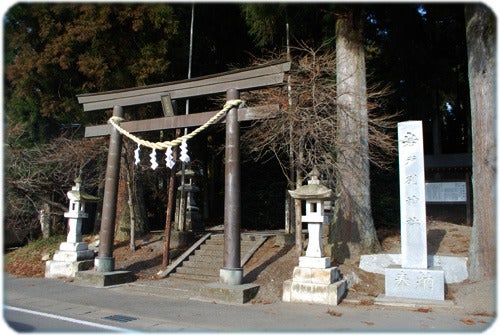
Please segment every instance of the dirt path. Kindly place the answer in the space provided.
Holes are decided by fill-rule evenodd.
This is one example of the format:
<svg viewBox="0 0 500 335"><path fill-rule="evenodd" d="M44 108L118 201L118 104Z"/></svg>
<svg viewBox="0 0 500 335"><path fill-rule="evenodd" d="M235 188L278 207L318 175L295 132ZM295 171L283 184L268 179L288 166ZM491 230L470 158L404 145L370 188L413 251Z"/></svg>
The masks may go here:
<svg viewBox="0 0 500 335"><path fill-rule="evenodd" d="M298 259L292 246L286 247L275 246L275 239L271 238L258 250L244 268L245 282L253 282L260 285L260 289L254 303L271 303L282 300L283 281L292 278L293 269L298 263ZM116 248L114 252L117 268L125 268L138 274L139 280L154 280L155 274L161 269L162 241L150 236L148 240L138 241L139 248L134 252L129 251L128 244ZM427 225L428 233L428 253L451 256L460 256L467 257L468 253L471 227L439 221L429 220ZM340 264L340 272L351 284L345 299L346 303L370 306L378 295L383 294L385 289L385 279L383 275L363 271L359 267L359 262ZM447 285L446 299L453 300L458 304L463 304L473 313L495 313L494 282L472 283L466 281L461 283ZM400 236L398 232L387 230L380 230L379 237L382 247L382 253L400 253Z"/></svg>

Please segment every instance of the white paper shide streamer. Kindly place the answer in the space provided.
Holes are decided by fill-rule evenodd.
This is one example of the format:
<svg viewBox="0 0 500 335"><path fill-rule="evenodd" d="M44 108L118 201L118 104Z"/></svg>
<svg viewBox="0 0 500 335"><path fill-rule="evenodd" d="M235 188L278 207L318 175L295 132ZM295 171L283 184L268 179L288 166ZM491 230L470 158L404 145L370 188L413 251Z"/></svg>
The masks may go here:
<svg viewBox="0 0 500 335"><path fill-rule="evenodd" d="M151 161L150 159L151 165L151 167L154 171L158 166L158 164L156 160L156 149L153 149L151 155L150 153Z"/></svg>
<svg viewBox="0 0 500 335"><path fill-rule="evenodd" d="M135 164L136 165L138 165L140 162L140 144L138 144L138 145L134 152Z"/></svg>
<svg viewBox="0 0 500 335"><path fill-rule="evenodd" d="M180 146L181 151L180 156L180 158L179 158L182 162L187 163L190 161L190 158L188 154L187 142L185 139Z"/></svg>
<svg viewBox="0 0 500 335"><path fill-rule="evenodd" d="M173 160L173 154L172 147L167 147L165 156L166 166L170 169L172 169L175 164L175 163Z"/></svg>

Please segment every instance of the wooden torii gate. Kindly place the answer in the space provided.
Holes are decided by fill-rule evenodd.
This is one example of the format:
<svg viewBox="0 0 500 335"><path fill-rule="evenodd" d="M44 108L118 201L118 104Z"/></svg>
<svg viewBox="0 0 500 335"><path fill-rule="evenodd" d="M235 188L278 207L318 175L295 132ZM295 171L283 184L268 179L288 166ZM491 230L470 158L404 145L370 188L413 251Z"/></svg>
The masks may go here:
<svg viewBox="0 0 500 335"><path fill-rule="evenodd" d="M77 96L79 103L83 104L84 111L93 111L113 108L113 116L123 118L123 107L160 102L168 95L172 99L187 98L215 94L226 93L227 100L239 99L241 91L283 84L284 80L284 73L290 70L290 61L278 61L259 66L191 79L162 84L81 95ZM224 243L224 254L223 267L220 271L220 278L222 283L233 285L242 284L243 271L240 265L240 173L239 150L239 121L262 119L279 110L279 105L252 108L233 108L228 111L225 118L226 127L225 154ZM95 271L102 273L114 272L113 246L120 159L122 135L111 125L86 126L85 137L93 137L110 135L110 141L106 173L100 236L99 253L95 260ZM202 125L218 112L204 112L185 115L173 116L126 122L122 122L119 126L131 133L190 127Z"/></svg>

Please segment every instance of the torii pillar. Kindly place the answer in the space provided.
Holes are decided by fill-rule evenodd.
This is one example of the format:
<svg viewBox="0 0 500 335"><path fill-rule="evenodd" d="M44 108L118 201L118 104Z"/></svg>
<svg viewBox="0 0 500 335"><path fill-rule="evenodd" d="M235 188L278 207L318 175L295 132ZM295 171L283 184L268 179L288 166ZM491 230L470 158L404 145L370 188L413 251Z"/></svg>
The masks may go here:
<svg viewBox="0 0 500 335"><path fill-rule="evenodd" d="M110 135L110 140L105 178L105 184L103 202L102 217L100 231L99 253L95 260L95 270L98 272L107 272L114 271L114 259L113 254L114 232L116 213L117 196L119 181L120 161L122 141L122 136L113 126ZM123 118L123 109L120 105L113 108L113 117L118 117Z"/></svg>
<svg viewBox="0 0 500 335"><path fill-rule="evenodd" d="M103 201L103 205L98 256L94 260L94 270L80 271L75 274L75 283L79 283L88 286L92 286L101 287L126 283L134 280L134 274L130 271L115 271L115 261L113 254L114 233L116 214L116 208L118 189L122 141L122 135L113 127L111 127L110 136L110 140L105 179L105 187ZM114 106L113 111L113 117L123 118L123 108L120 106Z"/></svg>
<svg viewBox="0 0 500 335"><path fill-rule="evenodd" d="M224 245L223 268L220 269L220 279L222 283L233 285L238 285L242 283L243 275L243 270L240 263L240 249L241 206L240 185L239 133L238 112L238 107L230 109L226 115L225 163L225 186L224 209ZM240 95L238 90L230 88L227 92L227 100L239 99Z"/></svg>
<svg viewBox="0 0 500 335"><path fill-rule="evenodd" d="M240 184L240 159L239 146L240 142L239 135L238 108L234 107L226 115L225 163L225 186L224 209L224 245L223 266L220 270L220 282L216 283L207 283L199 293L207 300L225 303L246 303L255 297L259 289L259 285L252 283L243 284L243 269L241 266L241 207ZM229 89L226 93L227 100L239 99L240 95L238 90L234 89Z"/></svg>

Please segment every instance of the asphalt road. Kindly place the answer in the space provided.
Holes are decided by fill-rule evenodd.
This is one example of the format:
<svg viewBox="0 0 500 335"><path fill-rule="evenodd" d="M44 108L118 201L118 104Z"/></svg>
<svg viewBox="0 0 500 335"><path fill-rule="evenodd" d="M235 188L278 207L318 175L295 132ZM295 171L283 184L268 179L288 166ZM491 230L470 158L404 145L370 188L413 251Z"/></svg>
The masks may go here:
<svg viewBox="0 0 500 335"><path fill-rule="evenodd" d="M11 307L24 309L76 320L88 325L96 324L136 331L174 332L239 332L243 331L256 332L364 332L474 332L494 331L492 324L497 320L492 316L468 315L458 307L437 307L425 310L379 306L355 306L347 304L332 306L295 303L287 303L231 305L197 300L190 297L189 290L171 290L160 287L161 281L156 281L149 284L133 283L103 288L84 287L71 282L58 279L32 278L13 278L9 276L4 279L4 314L9 322L16 322L19 327L33 326L20 319L15 319L12 315ZM41 324L36 325L37 330L63 330L64 324L56 327L52 321L47 329Z"/></svg>
<svg viewBox="0 0 500 335"><path fill-rule="evenodd" d="M77 319L46 313L33 311L28 309L14 307L8 306L4 306L4 316L5 326L16 332L89 332L93 333L102 332L116 332L121 333L130 331L125 328L122 328L110 326L93 322L84 321Z"/></svg>

